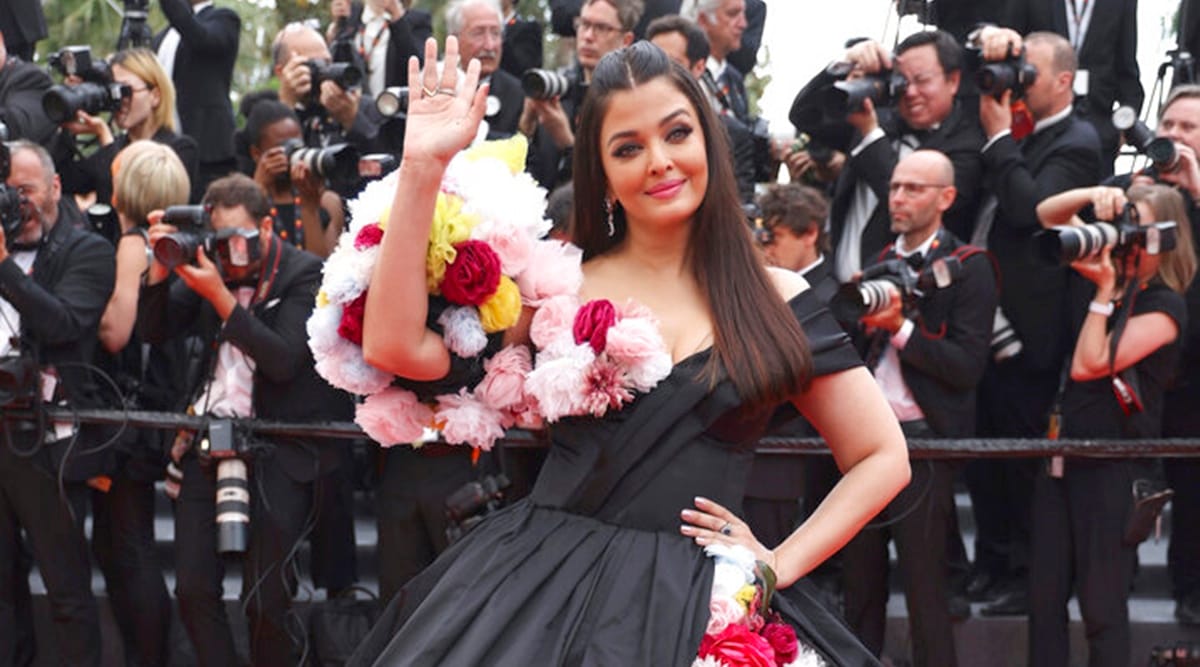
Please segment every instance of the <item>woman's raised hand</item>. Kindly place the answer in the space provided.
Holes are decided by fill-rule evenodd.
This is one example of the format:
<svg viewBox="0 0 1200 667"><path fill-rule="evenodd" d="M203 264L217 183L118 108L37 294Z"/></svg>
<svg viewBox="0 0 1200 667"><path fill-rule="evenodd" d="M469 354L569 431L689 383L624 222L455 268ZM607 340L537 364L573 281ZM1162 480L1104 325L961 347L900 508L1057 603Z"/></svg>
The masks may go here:
<svg viewBox="0 0 1200 667"><path fill-rule="evenodd" d="M464 79L460 82L459 59L457 39L451 35L446 41L444 62L440 73L437 64L437 43L432 37L426 41L423 71L415 57L410 58L408 66L409 98L404 146L404 159L426 160L430 159L446 164L475 137L486 108L487 86L478 86L481 65L473 58L469 64Z"/></svg>

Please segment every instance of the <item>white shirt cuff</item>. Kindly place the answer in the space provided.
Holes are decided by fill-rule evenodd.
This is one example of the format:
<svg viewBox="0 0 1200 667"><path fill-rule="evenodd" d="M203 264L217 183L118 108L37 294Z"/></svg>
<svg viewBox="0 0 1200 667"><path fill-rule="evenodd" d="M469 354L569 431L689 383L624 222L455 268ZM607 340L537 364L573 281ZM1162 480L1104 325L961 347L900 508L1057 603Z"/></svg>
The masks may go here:
<svg viewBox="0 0 1200 667"><path fill-rule="evenodd" d="M981 153L986 153L989 148L1002 138L1011 134L1011 130L1006 128L995 135L989 138L981 150Z"/></svg>
<svg viewBox="0 0 1200 667"><path fill-rule="evenodd" d="M871 144L885 137L885 132L878 126L862 138L859 144L851 150L851 157L857 156L860 153Z"/></svg>
<svg viewBox="0 0 1200 667"><path fill-rule="evenodd" d="M898 331L891 336L890 341L892 347L898 351L903 350L912 334L915 327L913 321L909 319L905 319Z"/></svg>

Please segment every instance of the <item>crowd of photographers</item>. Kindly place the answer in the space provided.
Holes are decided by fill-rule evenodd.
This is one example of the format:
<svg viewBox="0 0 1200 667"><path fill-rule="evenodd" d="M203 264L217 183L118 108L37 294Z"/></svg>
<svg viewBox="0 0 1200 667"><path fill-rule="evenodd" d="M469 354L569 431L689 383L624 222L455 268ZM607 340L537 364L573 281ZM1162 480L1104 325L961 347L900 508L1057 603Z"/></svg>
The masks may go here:
<svg viewBox="0 0 1200 667"><path fill-rule="evenodd" d="M292 664L306 647L306 630L289 608L298 584L297 553L309 541L312 580L334 599L356 582L353 494L366 468L376 485L380 594L386 600L468 527L481 507L527 492L540 463L536 449L482 455L435 442L418 449L369 447L365 462L345 442L313 437L252 436L236 426L246 416L293 422L347 420L354 403L315 375L305 329L324 258L348 224L345 202L396 165L403 143L409 56L421 57L434 17L402 0L332 1L326 30L290 23L274 37L272 55L277 91L240 91L241 130L229 99L241 20L233 10L194 0L158 0L169 27L150 36L143 2L128 0L118 51L106 58L87 46L64 47L41 67L4 50L29 36L0 33L0 172L0 405L0 627L0 664L31 664L35 654L27 573L36 562L47 587L60 657L68 664L99 664L100 637L90 578L93 557L105 580L129 665L166 664L171 603L154 539L154 487L162 478L175 510L175 599L200 665L239 664L221 589L228 557L240 558L253 664ZM1185 51L1173 54L1173 88L1150 130L1138 119L1143 100L1135 54L1136 2L1006 2L951 25L917 32L890 49L873 40L853 40L795 96L786 140L753 112L745 86L767 15L762 0L554 0L550 26L575 49L567 67L544 69L541 23L515 15L510 0L452 0L444 24L489 83L487 137L528 136L528 170L549 192L556 233L568 236L575 117L598 59L635 39L651 40L694 76L723 120L747 216L767 262L802 273L851 334L910 438L1200 436L1200 292L1195 283L1200 167L1200 90ZM1173 500L1169 568L1178 621L1200 626L1200 466L1191 459L1128 461L1053 458L914 462L913 483L862 534L813 575L871 650L883 651L889 542L894 540L908 605L914 665L957 665L952 626L979 601L984 615L1029 615L1031 665L1066 664L1068 598L1078 595L1093 664L1130 664L1128 601L1137 552L1168 498ZM780 539L813 508L839 475L830 458L762 457L754 468L746 515L764 544ZM202 434L45 422L41 406L175 411L210 418ZM974 563L966 558L953 497L956 479L969 488L977 531ZM1121 145L1138 152L1145 169L1112 175ZM782 432L812 434L797 417ZM767 186L785 168L791 183ZM90 556L83 519L92 515Z"/></svg>

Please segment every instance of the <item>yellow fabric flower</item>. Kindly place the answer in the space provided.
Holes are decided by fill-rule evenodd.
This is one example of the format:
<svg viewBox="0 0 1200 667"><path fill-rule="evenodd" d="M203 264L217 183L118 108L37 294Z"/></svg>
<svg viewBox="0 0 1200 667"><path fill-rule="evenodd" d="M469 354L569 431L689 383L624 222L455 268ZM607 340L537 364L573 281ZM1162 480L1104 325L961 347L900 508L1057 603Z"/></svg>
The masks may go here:
<svg viewBox="0 0 1200 667"><path fill-rule="evenodd" d="M387 231L386 230L390 214L390 205L383 209L379 217L378 223L381 230Z"/></svg>
<svg viewBox="0 0 1200 667"><path fill-rule="evenodd" d="M506 276L501 276L497 289L489 299L479 306L480 321L485 332L492 333L505 330L517 323L521 313L521 297L519 289L513 280Z"/></svg>
<svg viewBox="0 0 1200 667"><path fill-rule="evenodd" d="M462 199L457 196L439 192L432 221L426 260L427 288L430 294L437 294L444 275L447 263L452 263L457 255L453 246L468 239L472 228L479 222L478 215L464 213Z"/></svg>
<svg viewBox="0 0 1200 667"><path fill-rule="evenodd" d="M750 610L750 606L753 602L756 591L755 586L746 584L735 593L734 598L738 602L748 611Z"/></svg>
<svg viewBox="0 0 1200 667"><path fill-rule="evenodd" d="M524 170L528 145L525 135L518 133L508 139L487 141L468 149L466 153L467 158L473 161L485 158L495 158L505 163L511 173L518 174Z"/></svg>
<svg viewBox="0 0 1200 667"><path fill-rule="evenodd" d="M327 306L331 303L327 293L323 290L319 290L316 301L316 306L319 308Z"/></svg>

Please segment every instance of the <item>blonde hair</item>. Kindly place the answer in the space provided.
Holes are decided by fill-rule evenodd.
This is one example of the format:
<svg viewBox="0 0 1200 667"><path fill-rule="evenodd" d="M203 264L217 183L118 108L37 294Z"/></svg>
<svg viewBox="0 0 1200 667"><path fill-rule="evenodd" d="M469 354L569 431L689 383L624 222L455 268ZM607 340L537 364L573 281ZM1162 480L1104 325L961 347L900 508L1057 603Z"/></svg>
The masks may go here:
<svg viewBox="0 0 1200 667"><path fill-rule="evenodd" d="M1157 185L1139 185L1131 187L1126 194L1128 200L1133 203L1146 203L1154 212L1157 221L1176 221L1176 244L1175 248L1160 255L1159 267L1156 275L1165 284L1173 290L1182 294L1186 291L1197 271L1197 262L1194 251L1190 220L1182 195L1171 186Z"/></svg>
<svg viewBox="0 0 1200 667"><path fill-rule="evenodd" d="M142 48L119 51L112 57L111 64L123 67L144 81L149 88L159 90L160 101L153 111L153 118L156 125L178 133L175 122L176 95L174 85L152 51Z"/></svg>
<svg viewBox="0 0 1200 667"><path fill-rule="evenodd" d="M186 204L190 193L190 181L187 171L176 153L169 146L149 140L140 140L134 142L119 152L114 161L115 171L113 178L114 205L118 212L136 225L145 225L149 212L173 205Z"/></svg>

